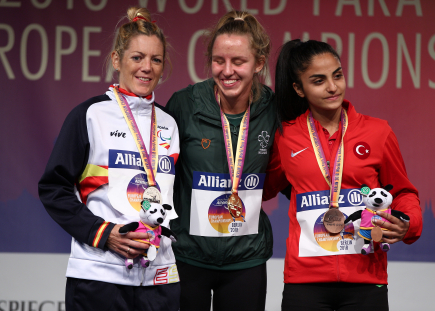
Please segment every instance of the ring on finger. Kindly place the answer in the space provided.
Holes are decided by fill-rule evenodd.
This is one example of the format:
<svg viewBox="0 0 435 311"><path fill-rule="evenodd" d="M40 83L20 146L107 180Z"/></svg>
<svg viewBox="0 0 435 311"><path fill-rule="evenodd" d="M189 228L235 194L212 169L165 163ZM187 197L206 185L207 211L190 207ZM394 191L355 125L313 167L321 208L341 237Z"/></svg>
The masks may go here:
<svg viewBox="0 0 435 311"><path fill-rule="evenodd" d="M126 254L129 254L130 248L129 246L126 252L128 253Z"/></svg>

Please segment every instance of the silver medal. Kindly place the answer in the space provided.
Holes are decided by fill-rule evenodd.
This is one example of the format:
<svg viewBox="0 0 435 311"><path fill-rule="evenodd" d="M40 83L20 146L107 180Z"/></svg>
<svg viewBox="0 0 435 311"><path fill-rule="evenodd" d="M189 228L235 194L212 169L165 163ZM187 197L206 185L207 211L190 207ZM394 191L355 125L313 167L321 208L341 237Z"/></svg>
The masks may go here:
<svg viewBox="0 0 435 311"><path fill-rule="evenodd" d="M161 204L162 200L160 191L155 187L154 186L150 186L144 191L143 196L143 200L148 200L149 202Z"/></svg>

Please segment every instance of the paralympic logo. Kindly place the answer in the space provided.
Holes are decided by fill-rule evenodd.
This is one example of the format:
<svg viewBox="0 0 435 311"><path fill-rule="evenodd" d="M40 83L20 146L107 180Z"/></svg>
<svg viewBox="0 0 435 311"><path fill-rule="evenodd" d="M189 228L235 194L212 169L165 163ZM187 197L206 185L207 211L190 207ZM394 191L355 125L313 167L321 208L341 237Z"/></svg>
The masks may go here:
<svg viewBox="0 0 435 311"><path fill-rule="evenodd" d="M157 134L162 142L162 143L158 144L161 146L167 149L169 149L170 145L168 142L165 141L170 141L172 137L166 138L163 137L161 132L163 131L161 130L160 129L157 133Z"/></svg>

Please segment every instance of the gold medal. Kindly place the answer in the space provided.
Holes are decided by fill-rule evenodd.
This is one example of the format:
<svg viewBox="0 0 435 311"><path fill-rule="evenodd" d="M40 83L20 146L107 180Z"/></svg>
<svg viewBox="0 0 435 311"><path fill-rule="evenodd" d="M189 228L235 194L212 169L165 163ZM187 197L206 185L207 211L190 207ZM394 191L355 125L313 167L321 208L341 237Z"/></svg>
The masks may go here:
<svg viewBox="0 0 435 311"><path fill-rule="evenodd" d="M340 232L341 232L344 227L344 222L345 218L342 212L337 208L330 208L325 214L323 219L323 223L327 231L331 234L336 234Z"/></svg>
<svg viewBox="0 0 435 311"><path fill-rule="evenodd" d="M237 193L239 184L242 176L247 144L249 128L250 112L250 107L252 103L252 93L251 93L247 109L244 114L243 118L240 125L239 134L236 150L236 156L234 159L231 136L230 124L222 109L218 91L216 86L215 91L216 100L220 107L221 121L223 132L225 147L230 175L232 182L232 187L231 191L232 193L228 199L227 208L234 221L237 218L242 217L244 221L243 210L243 204ZM208 142L203 139L201 143L205 150L211 144L203 145Z"/></svg>
<svg viewBox="0 0 435 311"><path fill-rule="evenodd" d="M150 202L155 203L161 204L162 200L160 191L155 187L154 186L150 186L144 191L143 196L143 200L146 200Z"/></svg>
<svg viewBox="0 0 435 311"><path fill-rule="evenodd" d="M383 233L381 228L378 225L371 230L371 238L376 242L381 242L383 237Z"/></svg>
<svg viewBox="0 0 435 311"><path fill-rule="evenodd" d="M233 193L228 199L228 205L227 203L229 213L230 213L233 218L237 218L241 216L243 211L243 205L241 200L237 193Z"/></svg>

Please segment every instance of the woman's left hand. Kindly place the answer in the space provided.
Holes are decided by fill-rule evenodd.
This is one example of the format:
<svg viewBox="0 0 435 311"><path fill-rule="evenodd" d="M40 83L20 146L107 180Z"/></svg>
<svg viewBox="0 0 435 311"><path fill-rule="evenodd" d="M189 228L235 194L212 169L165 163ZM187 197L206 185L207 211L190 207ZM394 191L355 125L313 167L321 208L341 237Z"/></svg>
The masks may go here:
<svg viewBox="0 0 435 311"><path fill-rule="evenodd" d="M409 222L402 221L402 220L395 217L390 214L383 212L377 212L377 216L378 215L390 221L390 223L386 222L383 220L376 220L376 225L381 226L389 231L383 231L383 242L387 243L392 244L396 243L402 240L406 234L409 228Z"/></svg>

